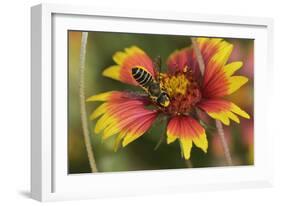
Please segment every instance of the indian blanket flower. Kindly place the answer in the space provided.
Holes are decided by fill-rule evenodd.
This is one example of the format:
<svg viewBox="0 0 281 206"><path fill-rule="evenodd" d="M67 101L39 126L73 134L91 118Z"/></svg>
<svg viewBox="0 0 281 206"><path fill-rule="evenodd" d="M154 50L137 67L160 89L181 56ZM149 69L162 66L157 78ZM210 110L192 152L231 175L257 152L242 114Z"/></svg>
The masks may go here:
<svg viewBox="0 0 281 206"><path fill-rule="evenodd" d="M166 132L168 144L178 140L181 147L182 155L185 159L189 159L193 144L207 153L208 145L205 129L201 124L198 113L198 111L204 112L214 119L221 121L224 125L229 125L231 120L240 123L239 116L246 118L251 118L248 114L232 102L223 99L223 97L231 94L236 91L249 80L243 76L232 76L236 71L242 67L242 62L238 61L230 63L227 62L233 49L233 45L219 38L197 38L196 40L205 64L205 70L204 75L201 74L193 47L187 47L173 52L168 58L166 62L167 68L167 72L163 73L158 73L152 60L143 50L135 46L117 52L112 56L116 64L107 68L103 71L103 75L121 82L139 87L139 84L132 75L132 68L144 68L155 79L159 79L161 87L168 95L170 101L168 105L164 107L158 104L147 95L141 95L130 92L120 91L111 91L99 94L89 97L87 101L99 101L103 102L91 115L91 120L98 119L95 125L94 133L102 133L102 139L106 139L112 136L116 136L115 143L115 151L121 145L124 147L141 136L148 131L159 115L165 115L168 119Z"/></svg>

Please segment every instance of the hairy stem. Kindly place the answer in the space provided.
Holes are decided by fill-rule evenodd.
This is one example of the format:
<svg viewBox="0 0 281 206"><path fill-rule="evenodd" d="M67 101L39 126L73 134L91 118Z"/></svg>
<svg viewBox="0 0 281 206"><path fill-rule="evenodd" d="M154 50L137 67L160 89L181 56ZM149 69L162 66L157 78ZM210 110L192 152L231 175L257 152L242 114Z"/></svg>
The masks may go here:
<svg viewBox="0 0 281 206"><path fill-rule="evenodd" d="M217 120L216 121L216 125L220 139L223 147L226 160L228 165L232 165L232 160L231 156L227 142L225 138L225 135L223 130L223 126L221 122Z"/></svg>
<svg viewBox="0 0 281 206"><path fill-rule="evenodd" d="M216 125L219 136L223 147L225 157L228 165L232 165L232 160L229 148L227 142L225 138L225 136L224 132L223 127L220 121L216 120ZM192 44L195 52L196 58L198 62L199 68L202 75L203 77L205 70L205 66L203 57L199 48L198 44L196 40L196 38L191 38Z"/></svg>
<svg viewBox="0 0 281 206"><path fill-rule="evenodd" d="M197 38L192 37L194 38L191 38L192 43L194 51L195 51L196 58L198 62L199 68L202 75L202 77L205 71L205 67L204 60L198 45L196 39Z"/></svg>
<svg viewBox="0 0 281 206"><path fill-rule="evenodd" d="M80 75L79 87L80 105L80 109L82 126L84 137L85 144L89 162L91 169L92 172L97 172L98 170L97 169L93 151L91 144L90 134L88 128L88 123L86 107L85 99L84 86L85 88L84 81L85 66L86 52L87 40L88 36L88 32L82 32L81 44L80 53L80 69L79 67Z"/></svg>
<svg viewBox="0 0 281 206"><path fill-rule="evenodd" d="M191 160L185 160L185 163L188 168L193 168L193 165Z"/></svg>

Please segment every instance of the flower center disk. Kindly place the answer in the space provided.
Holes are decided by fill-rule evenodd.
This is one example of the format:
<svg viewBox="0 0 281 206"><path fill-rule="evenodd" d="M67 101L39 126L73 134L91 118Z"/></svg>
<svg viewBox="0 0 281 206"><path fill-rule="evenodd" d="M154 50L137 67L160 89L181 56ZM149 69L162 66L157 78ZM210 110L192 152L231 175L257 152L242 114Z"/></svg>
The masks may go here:
<svg viewBox="0 0 281 206"><path fill-rule="evenodd" d="M201 100L201 94L200 89L198 84L194 79L192 74L187 72L176 72L178 73L170 74L161 74L161 84L164 89L168 94L170 98L171 103L170 104L166 109L165 107L166 112L167 112L174 115L178 115L183 114L187 115L193 110L195 105Z"/></svg>

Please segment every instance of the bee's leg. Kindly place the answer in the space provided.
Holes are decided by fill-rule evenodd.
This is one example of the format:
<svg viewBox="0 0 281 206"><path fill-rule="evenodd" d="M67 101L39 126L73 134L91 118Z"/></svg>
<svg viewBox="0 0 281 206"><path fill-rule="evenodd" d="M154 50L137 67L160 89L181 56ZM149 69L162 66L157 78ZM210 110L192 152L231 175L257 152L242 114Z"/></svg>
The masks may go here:
<svg viewBox="0 0 281 206"><path fill-rule="evenodd" d="M142 100L146 100L150 99L150 97L146 92L138 91L128 91L127 93L131 99Z"/></svg>

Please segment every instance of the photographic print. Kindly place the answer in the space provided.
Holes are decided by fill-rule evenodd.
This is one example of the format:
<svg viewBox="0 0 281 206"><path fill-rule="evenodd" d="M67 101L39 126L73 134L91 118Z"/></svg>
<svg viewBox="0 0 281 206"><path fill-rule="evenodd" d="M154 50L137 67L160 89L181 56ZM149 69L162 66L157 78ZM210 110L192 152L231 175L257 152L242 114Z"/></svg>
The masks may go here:
<svg viewBox="0 0 281 206"><path fill-rule="evenodd" d="M254 39L150 34L142 34L90 31L82 31L68 30L68 170L69 174L75 174L97 172L116 172L150 170L194 168L228 166L254 165L254 159L254 56Z"/></svg>

